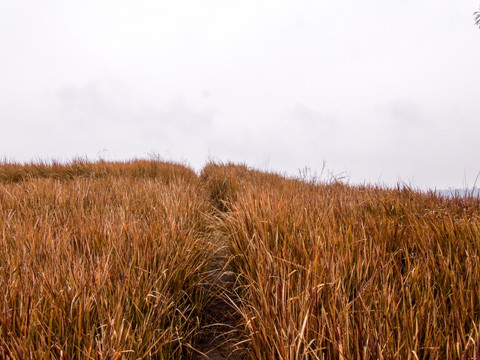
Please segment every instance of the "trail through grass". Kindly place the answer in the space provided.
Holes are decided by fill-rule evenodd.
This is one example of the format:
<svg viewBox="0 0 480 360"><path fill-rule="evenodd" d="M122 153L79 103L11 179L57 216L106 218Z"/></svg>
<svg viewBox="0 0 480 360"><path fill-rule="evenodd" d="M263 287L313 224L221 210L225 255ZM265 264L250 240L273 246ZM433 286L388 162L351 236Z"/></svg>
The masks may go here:
<svg viewBox="0 0 480 360"><path fill-rule="evenodd" d="M338 182L314 183L258 171L235 164L207 164L199 177L189 167L157 161L103 162L94 163L78 160L68 164L0 164L0 334L0 357L7 359L283 359L480 359L480 200L472 197L448 199L403 188L388 189L372 186L348 186Z"/></svg>

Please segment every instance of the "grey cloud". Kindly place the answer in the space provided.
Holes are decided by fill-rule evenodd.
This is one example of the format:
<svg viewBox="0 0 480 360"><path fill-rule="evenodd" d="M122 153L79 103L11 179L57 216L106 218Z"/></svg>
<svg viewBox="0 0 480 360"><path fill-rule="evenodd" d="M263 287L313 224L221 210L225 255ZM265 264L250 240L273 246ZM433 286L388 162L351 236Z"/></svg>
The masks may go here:
<svg viewBox="0 0 480 360"><path fill-rule="evenodd" d="M183 134L198 133L202 133L208 130L212 125L214 116L216 112L214 108L208 108L200 110L194 109L188 104L186 100L180 97L169 103L165 109L151 109L148 116L156 122L169 126L174 126L176 131Z"/></svg>
<svg viewBox="0 0 480 360"><path fill-rule="evenodd" d="M154 108L151 107L135 114L129 115L135 118L139 127L140 135L144 142L157 146L161 146L160 151L171 151L174 153L181 153L194 151L194 153L187 155L193 158L206 155L208 144L214 135L213 130L215 116L217 112L214 108L203 108L199 109L194 107L182 98L178 98L165 105Z"/></svg>
<svg viewBox="0 0 480 360"><path fill-rule="evenodd" d="M123 91L110 84L100 84L95 81L82 86L65 86L58 91L58 98L62 115L71 120L76 120L81 126L88 126L101 120L102 124L114 125L118 128L125 127L126 132L134 124L146 134L157 133L158 130L172 132L185 135L206 132L212 125L213 117L216 112L214 108L194 109L182 96L178 96L172 100L166 102L159 99L157 106L148 105L144 106L130 99L124 104L117 94Z"/></svg>
<svg viewBox="0 0 480 360"><path fill-rule="evenodd" d="M297 120L307 126L313 126L315 127L322 126L324 127L333 125L333 121L331 117L326 116L320 112L312 109L301 103L297 103L290 111L290 115L293 120Z"/></svg>
<svg viewBox="0 0 480 360"><path fill-rule="evenodd" d="M110 104L105 93L99 89L99 84L95 82L91 82L83 86L65 86L58 91L58 96L62 110L70 112L78 112L91 115L109 114L112 110Z"/></svg>
<svg viewBox="0 0 480 360"><path fill-rule="evenodd" d="M59 134L63 133L72 147L80 148L85 147L97 151L104 149L114 156L134 156L151 151L158 151L164 154L169 154L173 157L181 157L200 161L197 157L206 157L207 145L212 133L216 111L213 107L195 106L188 101L185 97L179 96L166 100L161 98L155 106L151 103L147 105L140 103L133 94L113 84L92 81L85 85L79 86L68 85L63 87L56 93L58 116L64 124L55 131ZM122 97L129 98L122 102Z"/></svg>
<svg viewBox="0 0 480 360"><path fill-rule="evenodd" d="M207 99L211 97L212 96L212 92L208 89L203 89L202 92L202 97L205 99Z"/></svg>
<svg viewBox="0 0 480 360"><path fill-rule="evenodd" d="M335 143L335 139L339 128L335 117L325 114L320 111L316 110L311 107L299 102L286 111L286 116L285 127L283 131L285 143L291 142L299 144L309 144L312 150L320 150L325 151L328 146Z"/></svg>
<svg viewBox="0 0 480 360"><path fill-rule="evenodd" d="M404 99L400 100L397 100L387 105L386 109L391 118L394 120L395 124L400 126L407 125L417 125L421 124L425 121L422 117L422 106L418 102L408 99Z"/></svg>

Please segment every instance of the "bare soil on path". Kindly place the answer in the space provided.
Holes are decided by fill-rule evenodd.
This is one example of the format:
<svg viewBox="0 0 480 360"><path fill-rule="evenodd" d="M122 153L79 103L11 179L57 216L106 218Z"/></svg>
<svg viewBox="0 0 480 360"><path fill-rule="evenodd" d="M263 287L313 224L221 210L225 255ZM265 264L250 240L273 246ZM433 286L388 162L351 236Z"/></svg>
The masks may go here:
<svg viewBox="0 0 480 360"><path fill-rule="evenodd" d="M219 243L219 250L212 270L215 280L211 289L213 295L211 301L208 305L206 311L203 329L204 333L201 338L198 348L199 353L193 360L245 360L249 359L247 346L241 330L241 317L235 306L239 302L234 290L237 276L232 270L230 263L231 256L230 251L225 239L217 238L215 241Z"/></svg>

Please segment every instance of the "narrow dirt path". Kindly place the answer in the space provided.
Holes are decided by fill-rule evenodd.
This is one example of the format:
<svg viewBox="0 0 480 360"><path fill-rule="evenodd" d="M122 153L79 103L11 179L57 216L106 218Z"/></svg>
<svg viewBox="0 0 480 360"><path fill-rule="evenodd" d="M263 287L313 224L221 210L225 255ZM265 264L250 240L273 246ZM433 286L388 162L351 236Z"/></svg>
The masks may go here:
<svg viewBox="0 0 480 360"><path fill-rule="evenodd" d="M234 289L235 287L236 275L232 270L230 263L231 255L229 245L220 235L213 233L214 238L213 241L218 244L218 250L212 271L214 276L214 280L211 289L213 295L212 300L207 307L205 315L204 333L201 337L198 350L205 355L198 354L194 360L245 360L250 358L244 344L237 344L243 340L241 329L241 316L236 310L232 302L238 303Z"/></svg>

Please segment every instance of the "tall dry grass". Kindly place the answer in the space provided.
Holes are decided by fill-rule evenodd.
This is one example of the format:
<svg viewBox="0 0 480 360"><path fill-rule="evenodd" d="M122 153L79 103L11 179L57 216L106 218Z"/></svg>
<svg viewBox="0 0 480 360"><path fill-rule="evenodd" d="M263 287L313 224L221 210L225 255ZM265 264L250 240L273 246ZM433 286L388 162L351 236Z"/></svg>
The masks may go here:
<svg viewBox="0 0 480 360"><path fill-rule="evenodd" d="M150 161L137 161L124 163L98 163L76 162L69 164L31 164L27 166L3 164L0 169L0 357L4 359L178 359L191 357L200 331L203 309L209 297L204 285L209 281L209 266L215 251L207 235L204 214L209 208L195 173L180 165Z"/></svg>
<svg viewBox="0 0 480 360"><path fill-rule="evenodd" d="M334 182L327 184L311 184L248 170L245 166L209 164L204 170L203 176L219 209L217 227L231 243L234 264L241 285L237 289L242 302L238 309L243 314L245 331L249 339L253 359L480 359L479 325L480 319L480 200L471 198L444 199L432 194L425 194L402 188L391 190L374 187L353 187Z"/></svg>
<svg viewBox="0 0 480 360"><path fill-rule="evenodd" d="M199 177L188 167L152 160L109 163L78 160L70 163L0 164L0 358L11 359L193 359L197 348L205 348L211 329L226 329L234 335L236 318L220 327L205 320L223 318L214 311L230 313L221 298L239 311L244 338L238 338L236 359L244 357L242 344L248 344L251 359L480 359L480 200L471 197L448 199L403 188L387 189L371 186L348 186L338 182L314 183L253 170L244 165L208 164ZM236 281L221 282L221 276L235 277Z"/></svg>
<svg viewBox="0 0 480 360"><path fill-rule="evenodd" d="M21 163L10 161L6 161L0 162L0 183L12 183L19 182L35 178L49 178L59 180L70 180L80 178L103 178L107 177L122 178L153 178L168 182L178 179L182 179L186 181L196 181L197 176L193 170L184 165L171 162L160 161L160 158L154 156L150 159L142 159L123 161L102 161L93 162L86 159L79 158L69 162L64 163L57 161L39 161L27 163Z"/></svg>

